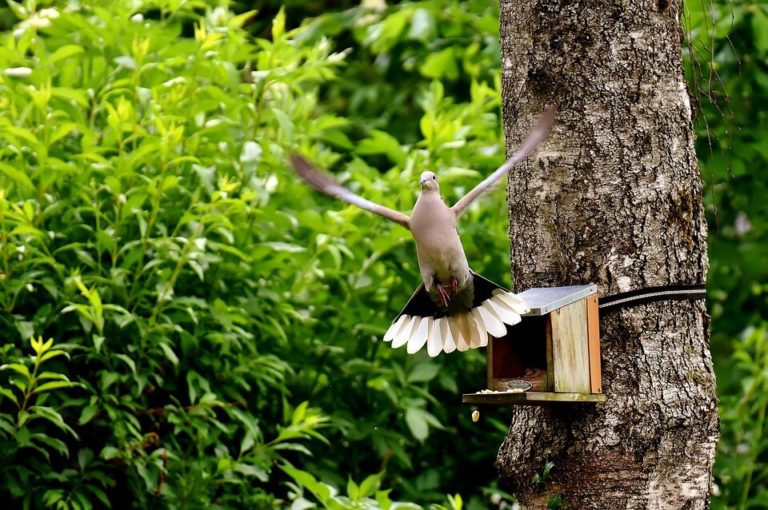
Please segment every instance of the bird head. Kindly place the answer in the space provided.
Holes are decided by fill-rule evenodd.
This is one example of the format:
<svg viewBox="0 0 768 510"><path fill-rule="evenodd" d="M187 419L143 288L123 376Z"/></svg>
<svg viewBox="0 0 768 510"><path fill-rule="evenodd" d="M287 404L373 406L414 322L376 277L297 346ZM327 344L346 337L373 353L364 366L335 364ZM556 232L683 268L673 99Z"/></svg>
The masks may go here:
<svg viewBox="0 0 768 510"><path fill-rule="evenodd" d="M429 171L426 171L421 174L420 178L419 183L421 187L422 191L439 191L439 187L437 177L434 173Z"/></svg>

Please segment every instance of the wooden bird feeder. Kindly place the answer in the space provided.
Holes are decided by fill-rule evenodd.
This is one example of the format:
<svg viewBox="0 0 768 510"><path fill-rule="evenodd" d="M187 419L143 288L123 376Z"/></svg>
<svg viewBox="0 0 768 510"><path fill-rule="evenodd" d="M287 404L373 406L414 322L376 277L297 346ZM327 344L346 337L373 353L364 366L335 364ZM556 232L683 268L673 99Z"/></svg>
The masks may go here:
<svg viewBox="0 0 768 510"><path fill-rule="evenodd" d="M524 315L520 324L507 328L507 336L499 339L490 337L487 352L487 390L463 395L462 402L474 404L514 404L541 405L556 402L602 402L607 399L602 393L601 380L598 300L596 284L564 287L533 288L519 294L531 306L531 311Z"/></svg>

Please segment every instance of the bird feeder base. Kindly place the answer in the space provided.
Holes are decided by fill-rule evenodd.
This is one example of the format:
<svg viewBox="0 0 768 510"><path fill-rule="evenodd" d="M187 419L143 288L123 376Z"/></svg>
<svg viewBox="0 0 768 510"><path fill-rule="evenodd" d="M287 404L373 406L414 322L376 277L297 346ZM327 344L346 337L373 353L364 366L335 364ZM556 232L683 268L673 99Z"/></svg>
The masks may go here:
<svg viewBox="0 0 768 510"><path fill-rule="evenodd" d="M510 405L545 405L553 403L600 403L606 401L606 395L602 394L569 393L563 392L546 392L528 391L530 392L512 393L508 392L476 393L464 394L462 397L462 403L473 404Z"/></svg>

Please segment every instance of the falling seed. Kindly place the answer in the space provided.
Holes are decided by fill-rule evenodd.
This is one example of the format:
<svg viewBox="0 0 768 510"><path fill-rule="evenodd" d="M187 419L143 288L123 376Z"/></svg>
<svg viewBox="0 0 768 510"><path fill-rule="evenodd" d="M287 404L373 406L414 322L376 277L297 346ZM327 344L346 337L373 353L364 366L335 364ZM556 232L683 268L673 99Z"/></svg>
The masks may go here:
<svg viewBox="0 0 768 510"><path fill-rule="evenodd" d="M478 422L480 418L480 413L478 410L474 410L472 413L472 421L474 422Z"/></svg>

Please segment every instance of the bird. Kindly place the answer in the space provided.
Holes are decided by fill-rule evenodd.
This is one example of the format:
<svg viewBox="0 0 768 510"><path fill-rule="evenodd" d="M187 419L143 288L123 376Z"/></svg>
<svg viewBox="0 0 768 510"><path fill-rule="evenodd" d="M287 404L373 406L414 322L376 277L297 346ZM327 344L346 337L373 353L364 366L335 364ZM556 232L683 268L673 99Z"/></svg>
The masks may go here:
<svg viewBox="0 0 768 510"><path fill-rule="evenodd" d="M433 358L441 352L465 351L471 348L486 347L489 335L500 339L507 334L507 327L521 322L521 315L531 310L522 298L470 269L457 229L458 220L474 201L493 188L510 169L530 155L548 135L554 121L555 107L548 107L541 115L523 142L507 161L450 207L441 198L438 175L431 171L421 173L419 183L421 191L410 216L361 197L339 183L330 175L320 170L297 152L290 154L291 165L298 176L314 190L379 215L410 230L414 240L422 282L385 333L383 341L390 342L393 348L405 347L409 354L416 353L426 345L428 355Z"/></svg>

